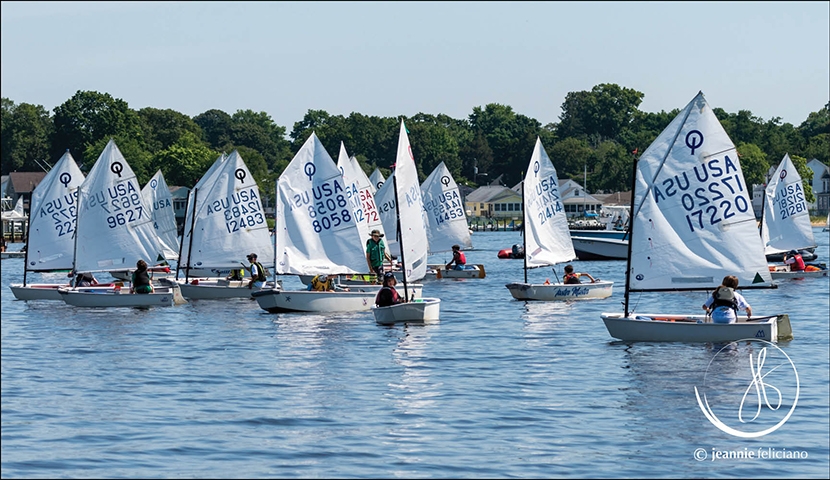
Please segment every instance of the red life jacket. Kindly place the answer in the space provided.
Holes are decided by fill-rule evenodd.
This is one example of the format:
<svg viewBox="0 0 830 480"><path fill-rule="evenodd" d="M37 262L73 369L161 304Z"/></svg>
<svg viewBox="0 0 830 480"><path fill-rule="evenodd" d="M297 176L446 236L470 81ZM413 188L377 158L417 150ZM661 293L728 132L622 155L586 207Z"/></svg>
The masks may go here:
<svg viewBox="0 0 830 480"><path fill-rule="evenodd" d="M795 262L796 263L791 264L791 270L798 271L803 271L806 267L801 254L797 254L791 257Z"/></svg>
<svg viewBox="0 0 830 480"><path fill-rule="evenodd" d="M466 259L465 255L460 249L457 253L456 264L459 265L465 265L466 263Z"/></svg>

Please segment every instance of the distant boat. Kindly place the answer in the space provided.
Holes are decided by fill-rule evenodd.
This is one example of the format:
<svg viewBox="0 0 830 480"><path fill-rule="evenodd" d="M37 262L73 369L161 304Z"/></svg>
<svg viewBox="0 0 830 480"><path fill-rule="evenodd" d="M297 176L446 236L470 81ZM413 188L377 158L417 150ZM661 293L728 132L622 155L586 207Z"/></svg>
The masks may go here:
<svg viewBox="0 0 830 480"><path fill-rule="evenodd" d="M596 236L572 236L571 238L577 257L581 260L625 260L628 255L628 239L607 238L603 238Z"/></svg>
<svg viewBox="0 0 830 480"><path fill-rule="evenodd" d="M789 317L785 314L738 316L735 324L712 323L710 316L694 314L635 313L630 309L629 292L666 292L699 290L711 292L727 274L739 278L739 288L774 288L764 255L764 249L751 206L751 197L745 185L736 149L701 92L670 123L637 161L632 188L633 202L629 254L626 272L624 311L620 313L602 313L601 317L610 335L622 341L713 342L729 342L747 338L761 339L773 342L793 338ZM667 187L676 177L688 180L687 190L701 192L695 197Z"/></svg>
<svg viewBox="0 0 830 480"><path fill-rule="evenodd" d="M30 209L32 213L29 223L29 232L24 250L17 252L3 252L3 258L25 258L23 277L23 283L9 285L16 299L23 300L37 300L41 299L58 300L62 299L57 289L71 286L68 282L59 284L55 283L29 283L28 272L52 272L72 269L74 260L75 232L77 212L78 190L84 180L84 176L68 150L33 190ZM18 202L21 217L23 213L22 196ZM26 259L26 251L31 252Z"/></svg>
<svg viewBox="0 0 830 480"><path fill-rule="evenodd" d="M452 251L452 245L458 245L462 251L471 249L473 246L466 216L458 187L451 173L444 163L440 162L421 185L421 190L427 226L427 234L430 254ZM483 264L468 264L460 268L446 269L446 264L428 265L435 273L437 278L485 278L486 274Z"/></svg>
<svg viewBox="0 0 830 480"><path fill-rule="evenodd" d="M576 300L606 298L612 295L613 282L603 281L575 284L555 283L532 284L528 282L527 273L529 268L547 267L571 261L576 258L575 252L568 229L568 225L557 182L557 173L542 145L541 141L538 137L522 185L522 197L523 225L527 226L524 236L524 281L510 283L505 285L515 300Z"/></svg>

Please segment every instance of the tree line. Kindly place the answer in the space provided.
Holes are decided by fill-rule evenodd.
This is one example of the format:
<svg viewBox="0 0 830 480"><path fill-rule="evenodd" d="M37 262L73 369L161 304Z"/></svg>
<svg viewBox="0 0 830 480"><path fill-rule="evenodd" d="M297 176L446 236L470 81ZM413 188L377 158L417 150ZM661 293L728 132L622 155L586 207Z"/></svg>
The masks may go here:
<svg viewBox="0 0 830 480"><path fill-rule="evenodd" d="M42 106L2 98L2 174L18 171L43 171L68 150L85 172L89 171L109 139L113 138L143 185L160 169L169 185L192 187L221 153L237 149L265 195L273 195L275 181L313 130L336 161L342 140L350 156L355 155L368 175L378 167L387 178L396 155L399 120L405 119L421 181L443 160L458 183L476 186L499 178L508 187L520 182L538 135L561 178L573 178L581 183L586 169L589 192L628 191L632 182L632 164L685 105L668 112L651 113L638 110L645 94L614 84L598 84L589 91L568 92L562 104L559 122L545 124L515 111L510 106L493 103L474 108L466 119L456 119L443 114L419 113L411 117L377 117L354 112L347 116L330 114L323 110L309 110L289 133L266 113L243 109L231 114L213 108L192 118L171 109L143 108L135 111L124 101L96 91L80 91L50 112ZM796 127L776 117L765 121L745 109L730 114L719 108L713 110L737 148L747 184L765 183L765 173L788 153L804 179L812 178L806 165L807 159L830 160L830 101ZM809 185L805 185L810 201L814 198Z"/></svg>

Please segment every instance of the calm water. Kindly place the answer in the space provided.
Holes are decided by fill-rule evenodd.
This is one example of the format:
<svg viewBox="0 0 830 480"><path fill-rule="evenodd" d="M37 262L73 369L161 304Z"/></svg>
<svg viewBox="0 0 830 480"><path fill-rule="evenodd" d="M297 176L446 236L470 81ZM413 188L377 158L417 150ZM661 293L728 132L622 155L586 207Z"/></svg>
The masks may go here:
<svg viewBox="0 0 830 480"><path fill-rule="evenodd" d="M497 251L522 241L517 232L478 232L472 237L477 250L467 252L469 263L485 263L488 276L482 280L425 280L424 295L441 297L441 321L434 325L379 327L370 312L334 315L267 314L253 301L192 301L189 305L147 311L82 309L48 301L16 302L7 285L22 280L22 260L2 260L2 477L56 478L107 477L301 477L305 478L620 477L753 477L827 478L830 467L830 283L827 278L789 281L776 290L744 291L756 314L790 312L795 338L780 345L796 367L801 389L793 415L778 430L757 439L740 438L723 433L703 416L694 394L719 346L703 344L624 344L612 341L599 315L622 310L625 261L574 262L576 269L616 283L609 299L571 303L527 303L514 301L503 284L523 279L522 260L498 260ZM703 293L631 296L639 311L702 312ZM800 459L711 459L714 451L759 451L799 452ZM828 234L816 228L820 261L828 261ZM554 280L551 269L530 270L531 281ZM743 344L732 351L747 371L749 345ZM697 461L693 454L702 447L707 460ZM781 411L791 408L791 394Z"/></svg>

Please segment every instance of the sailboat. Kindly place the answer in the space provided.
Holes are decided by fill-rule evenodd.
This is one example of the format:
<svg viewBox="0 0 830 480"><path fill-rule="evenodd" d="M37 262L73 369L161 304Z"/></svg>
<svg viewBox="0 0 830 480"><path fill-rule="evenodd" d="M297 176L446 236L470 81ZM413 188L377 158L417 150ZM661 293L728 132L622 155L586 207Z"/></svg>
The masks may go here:
<svg viewBox="0 0 830 480"><path fill-rule="evenodd" d="M630 292L712 291L726 275L735 275L739 281L739 288L774 288L767 264L736 149L700 91L660 134L635 164L635 173L632 188L632 218L626 276L624 312L600 314L611 337L625 341L726 342L749 338L777 341L792 337L788 314L751 317L739 316L736 323L726 324L713 323L707 315L651 313L635 314L629 307ZM696 310L700 309L701 302L692 306Z"/></svg>
<svg viewBox="0 0 830 480"><path fill-rule="evenodd" d="M77 199L78 212L76 222L73 270L77 273L92 273L131 268L140 258L152 264L164 258L152 222L149 206L145 204L136 176L111 138L86 178L80 186ZM62 288L58 290L63 300L70 305L86 307L136 307L171 306L175 303L184 303L177 288L158 286L152 294L122 294L121 288L117 285L111 289L89 288Z"/></svg>
<svg viewBox="0 0 830 480"><path fill-rule="evenodd" d="M827 232L830 231L830 213L829 211L826 221L825 226L822 230L823 232Z"/></svg>
<svg viewBox="0 0 830 480"><path fill-rule="evenodd" d="M23 283L9 285L13 293L18 300L63 300L57 289L70 287L70 283L29 283L27 273L32 272L50 272L69 271L73 268L75 226L76 222L78 189L84 180L84 176L68 150L59 160L32 192L29 227L24 253L26 257L24 265ZM20 204L21 216L23 211L21 198Z"/></svg>
<svg viewBox="0 0 830 480"><path fill-rule="evenodd" d="M190 278L191 269L215 269L219 271L244 268L247 254L256 253L260 263L266 265L273 262L273 248L259 189L256 182L238 151L234 150L228 157L220 157L203 177L204 181L193 189L191 202L188 207L190 224L185 226L187 247L180 259L180 270L184 269L185 279L179 283L184 298L200 299L250 298L252 292L246 280L228 280L224 278ZM266 283L273 288L275 283Z"/></svg>
<svg viewBox="0 0 830 480"><path fill-rule="evenodd" d="M768 260L771 255L782 254L794 250L813 249L817 246L813 233L801 177L787 153L783 158L765 189L761 227L761 234L765 248L765 254ZM776 280L782 279L812 277L828 277L827 264L809 265L807 271L790 271L788 264L769 265L772 278Z"/></svg>
<svg viewBox="0 0 830 480"><path fill-rule="evenodd" d="M387 325L402 322L422 322L439 320L441 299L424 297L420 299L409 298L408 283L411 278L423 278L426 272L428 243L424 215L424 209L416 166L404 122L401 121L395 167L392 180L394 188L397 222L397 233L401 256L404 291L404 303L381 307L373 305L372 310L377 323Z"/></svg>
<svg viewBox="0 0 830 480"><path fill-rule="evenodd" d="M600 280L590 283L574 284L554 283L532 284L527 282L527 269L550 266L571 261L576 258L568 227L568 223L561 199L556 171L540 141L538 136L522 186L522 204L524 232L524 282L515 282L505 285L516 300L576 300L606 298L612 295L613 282Z"/></svg>
<svg viewBox="0 0 830 480"><path fill-rule="evenodd" d="M473 247L469 228L458 186L444 162L440 162L421 185L421 190L426 216L428 223L427 233L429 245L429 253L446 252L451 251L453 245L458 245L463 251ZM446 269L446 263L427 266L434 271L437 278L484 278L486 274L483 264L470 264L461 269Z"/></svg>
<svg viewBox="0 0 830 480"><path fill-rule="evenodd" d="M367 268L363 244L365 227L354 213L355 204L350 203L347 192L349 188L340 170L326 151L316 134L312 133L279 178L276 185L276 234L274 271L282 275L338 275L363 273ZM271 313L296 312L338 312L367 310L371 307L379 286L341 288L331 291L264 289L252 294L261 308Z"/></svg>

